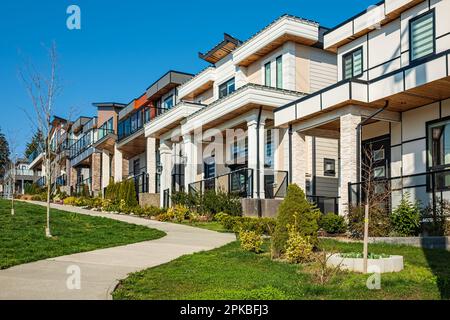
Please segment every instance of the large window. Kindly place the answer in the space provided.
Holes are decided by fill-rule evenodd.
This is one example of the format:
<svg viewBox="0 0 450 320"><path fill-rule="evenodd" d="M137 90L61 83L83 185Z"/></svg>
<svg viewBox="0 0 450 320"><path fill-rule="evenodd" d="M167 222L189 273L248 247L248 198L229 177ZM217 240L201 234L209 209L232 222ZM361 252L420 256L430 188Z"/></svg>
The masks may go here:
<svg viewBox="0 0 450 320"><path fill-rule="evenodd" d="M327 176L334 176L336 175L335 160L336 159L332 159L324 158L324 175Z"/></svg>
<svg viewBox="0 0 450 320"><path fill-rule="evenodd" d="M264 65L265 79L265 86L271 86L271 63L269 62Z"/></svg>
<svg viewBox="0 0 450 320"><path fill-rule="evenodd" d="M435 168L450 166L450 120L448 120L428 125L428 149L428 163L430 167Z"/></svg>
<svg viewBox="0 0 450 320"><path fill-rule="evenodd" d="M280 56L276 58L276 86L277 88L282 89L283 87L283 75L282 68L283 70L282 60L282 56Z"/></svg>
<svg viewBox="0 0 450 320"><path fill-rule="evenodd" d="M343 73L344 79L348 79L360 76L363 72L363 51L362 47L344 55L343 58Z"/></svg>
<svg viewBox="0 0 450 320"><path fill-rule="evenodd" d="M235 91L235 80L236 79L232 78L219 86L219 99L224 97L230 94Z"/></svg>
<svg viewBox="0 0 450 320"><path fill-rule="evenodd" d="M168 110L171 109L174 105L174 98L172 94L171 96L167 97L164 101L164 109Z"/></svg>
<svg viewBox="0 0 450 320"><path fill-rule="evenodd" d="M422 58L431 54L435 53L435 39L434 16L434 11L429 13L419 16L415 18L410 21L410 55L411 61Z"/></svg>
<svg viewBox="0 0 450 320"><path fill-rule="evenodd" d="M267 130L266 136L265 153L265 166L271 168L273 167L274 156L273 149L273 143L272 130Z"/></svg>

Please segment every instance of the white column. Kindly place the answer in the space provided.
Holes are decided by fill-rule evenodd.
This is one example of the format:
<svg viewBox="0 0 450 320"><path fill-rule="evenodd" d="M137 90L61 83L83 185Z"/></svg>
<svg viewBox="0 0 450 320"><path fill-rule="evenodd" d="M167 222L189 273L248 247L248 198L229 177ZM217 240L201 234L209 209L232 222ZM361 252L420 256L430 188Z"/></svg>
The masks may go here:
<svg viewBox="0 0 450 320"><path fill-rule="evenodd" d="M355 183L357 179L357 146L359 142L357 140L356 128L362 117L349 114L340 117L340 153L341 165L340 170L339 193L340 198L339 201L339 215L345 215L348 209L348 183Z"/></svg>
<svg viewBox="0 0 450 320"><path fill-rule="evenodd" d="M259 194L260 198L265 198L264 187L264 136L265 120L264 118L260 120L259 131L257 127L259 122L256 119L252 119L247 122L248 132L248 168L253 169L253 194L254 198L258 198L258 174L259 176ZM259 168L258 165L258 137L259 135Z"/></svg>
<svg viewBox="0 0 450 320"><path fill-rule="evenodd" d="M284 128L275 128L272 130L273 134L272 135L274 151L274 170L283 171L288 171L288 167L286 164L286 159L288 159L288 155L286 145L288 145L288 130Z"/></svg>
<svg viewBox="0 0 450 320"><path fill-rule="evenodd" d="M306 138L304 134L297 132L293 132L292 135L292 183L297 184L306 194L306 178L307 156L307 147Z"/></svg>
<svg viewBox="0 0 450 320"><path fill-rule="evenodd" d="M102 176L101 181L102 181L101 188L102 192L108 185L110 180L110 155L108 151L104 150L102 152L102 164L101 169L102 167L101 178Z"/></svg>
<svg viewBox="0 0 450 320"><path fill-rule="evenodd" d="M117 148L117 143L114 148L114 180L115 182L119 182L122 181L123 173L123 156L121 151Z"/></svg>
<svg viewBox="0 0 450 320"><path fill-rule="evenodd" d="M198 173L199 159L199 154L198 141L190 134L186 134L183 136L184 150L186 158L185 169L185 191L189 193L189 184L196 182Z"/></svg>
<svg viewBox="0 0 450 320"><path fill-rule="evenodd" d="M167 189L171 190L172 186L171 186L172 164L172 142L168 141L160 141L160 153L162 169L161 176L161 193L160 197L161 201L160 202L162 207L164 204L164 191Z"/></svg>
<svg viewBox="0 0 450 320"><path fill-rule="evenodd" d="M151 137L147 137L146 159L146 169L149 176L149 193L153 193L152 194L156 193L156 185L155 181L156 175L156 139Z"/></svg>
<svg viewBox="0 0 450 320"><path fill-rule="evenodd" d="M296 48L294 42L289 41L284 44L285 52L283 55L283 63L282 67L283 79L283 89L290 90L296 90Z"/></svg>

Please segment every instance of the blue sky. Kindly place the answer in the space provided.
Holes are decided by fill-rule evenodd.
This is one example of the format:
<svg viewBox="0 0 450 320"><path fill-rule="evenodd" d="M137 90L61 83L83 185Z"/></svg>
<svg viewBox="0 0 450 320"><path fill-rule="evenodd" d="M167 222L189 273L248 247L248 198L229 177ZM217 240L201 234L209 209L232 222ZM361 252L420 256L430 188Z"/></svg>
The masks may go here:
<svg viewBox="0 0 450 320"><path fill-rule="evenodd" d="M2 2L0 13L0 126L3 132L15 134L20 142L18 153L23 152L26 141L31 137L33 130L23 108L32 113L32 107L17 73L25 59L31 59L38 68L44 68L49 64L43 44L49 46L53 40L57 44L63 91L56 101L55 112L64 117L70 109L79 111L71 117L82 115L90 116L94 114L93 102L111 101L127 103L144 92L150 84L170 69L194 73L204 68L208 64L199 59L197 53L206 51L223 39L224 31L242 40L246 39L284 13L288 13L316 21L327 27L332 27L378 1L372 0L287 0L169 1L157 1L57 0L10 0ZM74 3L81 8L81 30L68 30L66 26L66 8Z"/></svg>

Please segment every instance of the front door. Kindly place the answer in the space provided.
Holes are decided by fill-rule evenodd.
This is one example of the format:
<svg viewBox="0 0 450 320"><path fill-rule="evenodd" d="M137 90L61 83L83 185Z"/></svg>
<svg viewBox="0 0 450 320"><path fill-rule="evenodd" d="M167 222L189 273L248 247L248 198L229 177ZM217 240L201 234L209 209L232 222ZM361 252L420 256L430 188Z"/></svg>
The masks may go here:
<svg viewBox="0 0 450 320"><path fill-rule="evenodd" d="M390 135L383 136L368 140L362 142L362 154L361 173L363 185L368 182L369 173L371 177L372 175L373 187L371 190L375 196L379 196L382 197L382 194L388 192L388 184L386 179L390 177L390 160L391 156L390 151ZM366 190L363 186L362 196L363 201L366 197L367 189Z"/></svg>

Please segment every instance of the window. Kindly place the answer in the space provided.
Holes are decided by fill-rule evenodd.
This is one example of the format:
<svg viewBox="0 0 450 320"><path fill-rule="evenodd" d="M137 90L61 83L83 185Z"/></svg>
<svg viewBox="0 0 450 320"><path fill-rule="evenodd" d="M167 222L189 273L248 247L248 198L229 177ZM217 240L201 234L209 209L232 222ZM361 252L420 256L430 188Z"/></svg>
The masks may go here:
<svg viewBox="0 0 450 320"><path fill-rule="evenodd" d="M385 159L385 154L384 149L377 149L379 150L374 150L373 153L373 159L376 163L376 161L380 161Z"/></svg>
<svg viewBox="0 0 450 320"><path fill-rule="evenodd" d="M173 95L170 96L164 100L164 108L167 110L171 109L174 105L174 102Z"/></svg>
<svg viewBox="0 0 450 320"><path fill-rule="evenodd" d="M329 159L325 158L324 161L324 175L327 176L335 176L336 173L335 168L335 159Z"/></svg>
<svg viewBox="0 0 450 320"><path fill-rule="evenodd" d="M230 94L235 91L235 80L236 79L232 78L219 86L219 99L224 97Z"/></svg>
<svg viewBox="0 0 450 320"><path fill-rule="evenodd" d="M280 56L276 58L276 87L280 89L284 88L283 87L282 68L283 68L282 63L282 56Z"/></svg>
<svg viewBox="0 0 450 320"><path fill-rule="evenodd" d="M273 159L274 161L273 152L273 145L272 130L267 130L267 135L265 149L265 166L271 168L273 165Z"/></svg>
<svg viewBox="0 0 450 320"><path fill-rule="evenodd" d="M346 54L343 57L343 73L344 79L348 79L360 76L363 72L363 52L362 48L361 48L356 49L356 50Z"/></svg>
<svg viewBox="0 0 450 320"><path fill-rule="evenodd" d="M207 179L214 178L215 176L215 160L214 156L207 158L206 160L205 158L204 165L204 178Z"/></svg>
<svg viewBox="0 0 450 320"><path fill-rule="evenodd" d="M450 166L450 120L446 120L448 121L443 121L429 125L428 130L428 148L429 166L433 168L446 166Z"/></svg>
<svg viewBox="0 0 450 320"><path fill-rule="evenodd" d="M264 65L265 79L265 86L271 86L271 63L269 62Z"/></svg>
<svg viewBox="0 0 450 320"><path fill-rule="evenodd" d="M422 58L431 54L435 53L435 38L434 15L434 11L420 16L410 20L410 59L411 61Z"/></svg>

